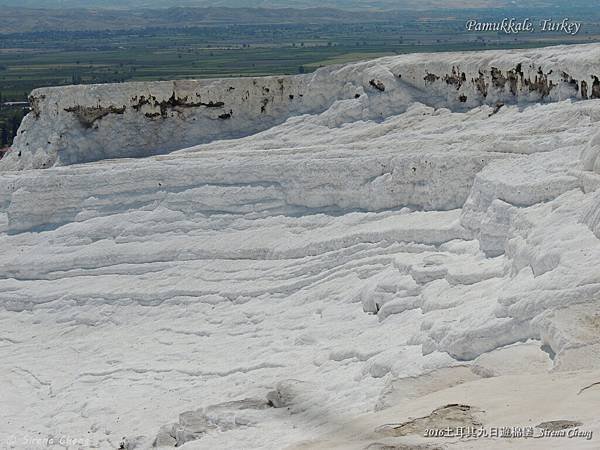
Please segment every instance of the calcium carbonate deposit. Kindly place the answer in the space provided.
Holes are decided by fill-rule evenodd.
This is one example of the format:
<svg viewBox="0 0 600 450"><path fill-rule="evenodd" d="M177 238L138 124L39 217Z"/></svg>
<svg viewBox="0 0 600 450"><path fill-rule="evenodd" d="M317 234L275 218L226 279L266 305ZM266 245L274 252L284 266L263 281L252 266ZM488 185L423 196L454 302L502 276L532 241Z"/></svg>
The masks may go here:
<svg viewBox="0 0 600 450"><path fill-rule="evenodd" d="M599 449L600 441L600 44L528 50L406 55L326 68L303 76L121 84L37 89L31 96L32 111L24 120L13 148L0 163L0 448L136 449L182 447L192 449Z"/></svg>

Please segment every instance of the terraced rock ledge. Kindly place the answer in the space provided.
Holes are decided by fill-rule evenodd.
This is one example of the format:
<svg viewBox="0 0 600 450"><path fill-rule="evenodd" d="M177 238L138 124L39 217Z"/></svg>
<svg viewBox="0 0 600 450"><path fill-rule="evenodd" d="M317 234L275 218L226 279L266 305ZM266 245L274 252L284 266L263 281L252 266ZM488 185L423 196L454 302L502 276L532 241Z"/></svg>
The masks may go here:
<svg viewBox="0 0 600 450"><path fill-rule="evenodd" d="M24 121L13 151L0 161L0 393L0 443L9 437L86 438L85 448L127 448L174 447L211 449L350 448L525 448L598 448L600 389L600 101L600 44L464 54L406 55L323 69L303 76L43 88L32 93L33 111ZM575 438L424 437L425 429L451 426L535 428L535 433L580 430Z"/></svg>

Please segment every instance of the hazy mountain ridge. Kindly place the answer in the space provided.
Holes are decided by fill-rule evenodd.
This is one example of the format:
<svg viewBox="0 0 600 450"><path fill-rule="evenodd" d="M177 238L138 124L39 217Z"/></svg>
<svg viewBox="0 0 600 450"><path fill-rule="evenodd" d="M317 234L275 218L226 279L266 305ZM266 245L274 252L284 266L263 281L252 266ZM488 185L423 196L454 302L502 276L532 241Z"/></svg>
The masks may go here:
<svg viewBox="0 0 600 450"><path fill-rule="evenodd" d="M202 7L265 8L303 8L326 7L341 9L359 10L380 9L390 10L397 9L422 10L468 8L509 8L518 9L522 7L565 7L564 2L557 0L535 0L524 2L516 2L508 0L452 0L446 1L436 0L292 0L163 0L64 0L1 0L0 5L37 8L114 8L118 9L139 8L164 8L185 6ZM569 7L576 7L589 5L589 1L577 0L569 3Z"/></svg>
<svg viewBox="0 0 600 450"><path fill-rule="evenodd" d="M265 8L197 7L174 7L162 9L138 9L127 11L112 9L104 9L96 10L79 8L65 9L32 9L12 7L6 7L0 27L0 33L12 33L57 30L64 31L95 30L119 30L157 27L176 28L194 26L208 26L218 24L291 24L332 23L385 22L396 19L407 20L406 13L366 11L354 12L324 7L303 9L281 8L277 9Z"/></svg>
<svg viewBox="0 0 600 450"><path fill-rule="evenodd" d="M139 5L119 4L119 8L99 7L81 4L53 8L49 5L10 5L3 7L3 16L0 25L0 34L42 31L121 30L158 27L174 28L217 25L222 24L241 25L297 24L302 25L334 23L402 23L436 21L467 20L474 17L484 20L495 20L506 16L551 17L547 14L569 15L572 20L593 20L598 17L598 12L588 4L565 6L559 3L551 5L550 9L530 5L515 7L495 2L484 8L473 5L468 8L450 9L424 5L421 9L408 6L404 10L397 4L387 10L383 8L359 8L353 10L325 2L305 5L295 3L288 5L282 4L275 7L267 5L228 5L220 6L200 4L178 5L147 4Z"/></svg>

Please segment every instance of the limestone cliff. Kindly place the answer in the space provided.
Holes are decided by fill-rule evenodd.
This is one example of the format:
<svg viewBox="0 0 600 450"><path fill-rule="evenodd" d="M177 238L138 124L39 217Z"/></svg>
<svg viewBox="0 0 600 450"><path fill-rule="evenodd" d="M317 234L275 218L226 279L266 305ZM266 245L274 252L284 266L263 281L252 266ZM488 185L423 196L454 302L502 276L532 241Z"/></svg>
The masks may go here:
<svg viewBox="0 0 600 450"><path fill-rule="evenodd" d="M40 168L115 158L150 156L215 140L236 138L265 130L294 116L323 112L337 102L356 99L360 106L351 117L336 117L339 123L360 119L373 119L403 112L415 100L430 106L462 110L486 103L499 108L503 104L559 101L566 99L600 99L600 50L594 44L529 50L497 51L470 53L411 54L340 66L327 67L308 75L210 80L188 80L161 82L140 82L109 85L73 86L36 89L31 95L32 112L25 118L11 151L0 163L0 170Z"/></svg>

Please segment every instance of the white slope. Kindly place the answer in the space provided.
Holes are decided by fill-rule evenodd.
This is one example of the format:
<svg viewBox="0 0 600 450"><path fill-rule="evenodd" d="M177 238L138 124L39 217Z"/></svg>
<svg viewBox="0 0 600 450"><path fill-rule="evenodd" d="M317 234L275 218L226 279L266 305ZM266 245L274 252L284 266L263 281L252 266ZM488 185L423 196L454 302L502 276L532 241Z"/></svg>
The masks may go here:
<svg viewBox="0 0 600 450"><path fill-rule="evenodd" d="M421 439L419 426L400 436L371 435L372 427L393 414L402 423L453 401L470 402L478 424L489 426L571 420L582 430L599 430L591 411L599 405L593 386L580 396L564 391L566 408L523 407L568 386L579 389L593 383L600 367L600 205L598 172L600 99L570 99L527 104L447 109L413 101L397 111L378 109L379 90L357 98L323 100L324 110L292 117L251 136L208 143L159 156L114 159L37 169L3 172L0 176L0 442L11 448L29 448L46 439L71 439L66 448L148 448L154 445L214 449L275 449L297 445L321 445L327 438L343 448L348 436L336 431L350 423L365 422L356 432L362 448L376 441L441 446L452 443ZM551 63L600 53L599 45L447 56L447 61L465 59L472 67L491 58L513 62L539 54ZM508 385L524 382L523 386L548 386L521 398L509 411L496 410ZM595 448L585 439L540 442L560 448ZM379 62L338 67L339 73L358 74ZM397 57L425 67L424 55ZM488 440L473 444L485 449L498 443ZM477 395L467 395L468 382L476 385ZM589 71L586 65L572 68L574 74ZM510 444L530 449L524 440Z"/></svg>

